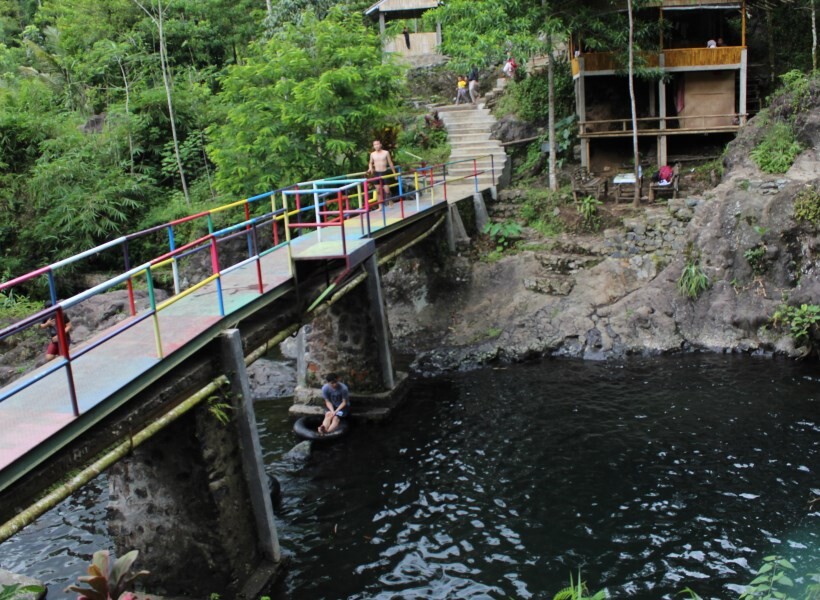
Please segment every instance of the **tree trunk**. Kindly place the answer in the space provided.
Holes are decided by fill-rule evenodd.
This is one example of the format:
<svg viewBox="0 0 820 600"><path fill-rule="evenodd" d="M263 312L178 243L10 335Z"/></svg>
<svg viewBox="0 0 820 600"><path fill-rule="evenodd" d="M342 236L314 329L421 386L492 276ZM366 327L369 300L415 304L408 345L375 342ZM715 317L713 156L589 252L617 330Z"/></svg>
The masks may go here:
<svg viewBox="0 0 820 600"><path fill-rule="evenodd" d="M767 33L768 55L770 73L770 80L773 84L775 80L775 51L773 30L774 26L772 16L772 9L767 7L766 12Z"/></svg>
<svg viewBox="0 0 820 600"><path fill-rule="evenodd" d="M131 119L129 106L130 104L130 87L121 57L117 57L117 61L120 68L125 88L125 110L128 121L128 139L130 163L130 173L133 177L135 171L134 154L133 138L131 130Z"/></svg>
<svg viewBox="0 0 820 600"><path fill-rule="evenodd" d="M171 87L171 81L167 57L167 52L164 31L164 11L162 5L162 0L157 0L157 10L156 15L150 11L138 0L133 0L135 4L141 8L149 17L153 22L157 28L158 32L160 61L161 69L168 107L175 155L183 193L186 204L190 205L190 198L186 179L181 158L177 133L176 129Z"/></svg>
<svg viewBox="0 0 820 600"><path fill-rule="evenodd" d="M557 172L557 150L555 120L554 63L552 34L548 39L548 60L547 64L548 68L548 125L550 146L549 153L549 189L553 191L558 191Z"/></svg>
<svg viewBox="0 0 820 600"><path fill-rule="evenodd" d="M190 205L190 199L187 184L180 153L173 106L170 76L168 65L163 22L162 0L158 0L158 17L157 22L159 38L161 67L166 94L173 141L176 160L180 177L182 189L186 204Z"/></svg>
<svg viewBox="0 0 820 600"><path fill-rule="evenodd" d="M268 19L272 21L273 15L273 9L272 0L266 0L266 4Z"/></svg>
<svg viewBox="0 0 820 600"><path fill-rule="evenodd" d="M631 111L633 148L634 174L635 178L633 204L638 207L640 201L640 158L638 148L637 119L636 104L634 86L634 50L633 46L634 36L633 5L632 0L628 0L627 4L628 10L629 29L628 52L628 76Z"/></svg>
<svg viewBox="0 0 820 600"><path fill-rule="evenodd" d="M811 0L811 13L812 35L812 68L813 72L817 72L817 38L816 15L816 7L815 0Z"/></svg>

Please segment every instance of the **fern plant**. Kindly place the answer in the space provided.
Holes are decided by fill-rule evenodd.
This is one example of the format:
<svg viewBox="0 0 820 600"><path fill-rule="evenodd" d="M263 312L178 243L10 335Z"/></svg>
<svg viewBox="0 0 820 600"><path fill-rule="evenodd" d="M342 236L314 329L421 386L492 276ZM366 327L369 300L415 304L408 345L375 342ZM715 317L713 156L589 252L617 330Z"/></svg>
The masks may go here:
<svg viewBox="0 0 820 600"><path fill-rule="evenodd" d="M694 251L691 244L687 247L686 254L686 262L683 270L677 282L677 288L680 294L694 300L704 291L709 287L710 283L709 279L700 263L700 253Z"/></svg>
<svg viewBox="0 0 820 600"><path fill-rule="evenodd" d="M803 151L801 146L796 140L792 128L784 123L775 123L761 142L751 151L750 156L762 171L769 173L785 173L792 165L795 159Z"/></svg>

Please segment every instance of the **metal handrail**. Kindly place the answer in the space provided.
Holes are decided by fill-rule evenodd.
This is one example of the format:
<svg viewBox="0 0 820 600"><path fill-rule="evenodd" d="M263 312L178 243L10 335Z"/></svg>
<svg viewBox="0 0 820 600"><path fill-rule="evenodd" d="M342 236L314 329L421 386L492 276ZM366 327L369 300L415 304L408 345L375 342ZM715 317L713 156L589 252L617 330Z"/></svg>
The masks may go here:
<svg viewBox="0 0 820 600"><path fill-rule="evenodd" d="M2 402L61 369L65 369L73 413L80 416L71 363L146 320L152 320L157 359L164 358L159 313L208 284L216 282L219 315L224 316L225 311L221 280L222 276L252 262L257 264L257 289L261 295L264 291L260 259L285 245L290 253L291 233L340 226L343 254L348 261L345 220L360 216L362 238L372 236L371 211L379 209L386 227L386 203L399 202L401 218L405 217L405 201L415 201L417 211L421 206L421 196L429 190L432 205L436 203L436 189L441 187L446 201L448 183L474 178L478 192L478 176L486 172L477 169L477 158L412 168L413 189L405 189L404 180L406 176L399 166L393 174L370 178L358 173L296 184L216 207L122 236L80 253L0 284L0 293L43 276L48 278L51 306L0 330L0 340L22 332L54 316L57 321L60 358L27 378L15 382L0 395ZM96 295L123 285L127 287L130 317L98 337L73 350L69 348L65 332L65 311ZM124 272L67 299L57 301L55 273L60 269L117 247L122 247L125 268ZM202 251L210 251L211 274L183 290L179 282L178 265L180 259ZM167 233L169 251L131 268L130 243L155 233ZM220 271L218 243L244 236L248 239L248 257ZM155 293L155 271L171 267L174 278L174 295L158 303ZM177 247L175 227L206 219L208 233ZM369 192L375 181L393 178L399 184L397 194L371 200ZM134 280L145 276L149 306L138 313L133 286ZM216 229L213 216L237 208L244 208L242 220ZM472 162L473 173L460 177L447 179L448 166ZM272 246L263 250L259 248L257 230L272 226ZM271 209L260 216L251 217L250 204L269 199ZM310 194L315 199L311 205L302 205L301 196ZM278 226L283 224L284 240L280 239ZM315 221L303 220L303 216L311 213ZM495 171L493 156L489 154L493 176ZM287 203L290 197L296 199L293 208Z"/></svg>

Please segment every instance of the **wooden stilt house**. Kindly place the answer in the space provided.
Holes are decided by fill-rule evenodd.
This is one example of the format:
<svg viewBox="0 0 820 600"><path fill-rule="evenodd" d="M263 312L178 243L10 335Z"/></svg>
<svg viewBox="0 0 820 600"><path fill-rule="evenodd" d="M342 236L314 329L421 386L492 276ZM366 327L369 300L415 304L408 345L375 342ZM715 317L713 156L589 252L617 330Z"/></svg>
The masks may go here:
<svg viewBox="0 0 820 600"><path fill-rule="evenodd" d="M697 146L709 144L709 138L721 140L734 134L747 120L746 0L664 0L650 3L634 14L636 20L657 21L658 40L655 49L641 52L639 59L646 67L657 68L662 76L651 80L635 78L637 128L642 156L655 157L658 165L669 164L671 156L693 151ZM574 80L582 165L593 170L614 155L631 156L632 126L626 62L622 54L586 47L583 30L574 33L569 44L570 60Z"/></svg>
<svg viewBox="0 0 820 600"><path fill-rule="evenodd" d="M425 11L435 8L440 4L439 0L381 0L370 6L365 12L366 16L379 20L381 34L384 40L384 51L397 53L406 56L412 56L436 54L441 43L441 26L437 23L435 31L422 31L420 18ZM385 38L387 21L403 20L408 29L408 34L406 39L403 33Z"/></svg>

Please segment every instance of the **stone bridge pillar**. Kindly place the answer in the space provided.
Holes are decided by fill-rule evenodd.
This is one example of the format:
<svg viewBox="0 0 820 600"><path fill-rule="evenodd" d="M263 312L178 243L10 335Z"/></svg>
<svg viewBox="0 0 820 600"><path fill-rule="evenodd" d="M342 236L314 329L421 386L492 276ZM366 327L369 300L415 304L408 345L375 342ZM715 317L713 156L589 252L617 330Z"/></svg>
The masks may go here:
<svg viewBox="0 0 820 600"><path fill-rule="evenodd" d="M376 256L372 255L365 263L367 275L366 282L353 288L301 330L299 336L298 383L295 404L318 404L316 391L324 382L325 374L336 372L355 394L385 392L393 389L395 385L395 373L393 369L389 327L385 308Z"/></svg>
<svg viewBox="0 0 820 600"><path fill-rule="evenodd" d="M119 556L132 549L141 550L137 567L151 571L142 583L150 591L205 599L214 593L231 598L254 598L276 571L280 556L268 486L265 477L239 332L231 329L221 339L222 368L231 382L231 388L202 403L178 419L109 470L109 530Z"/></svg>

